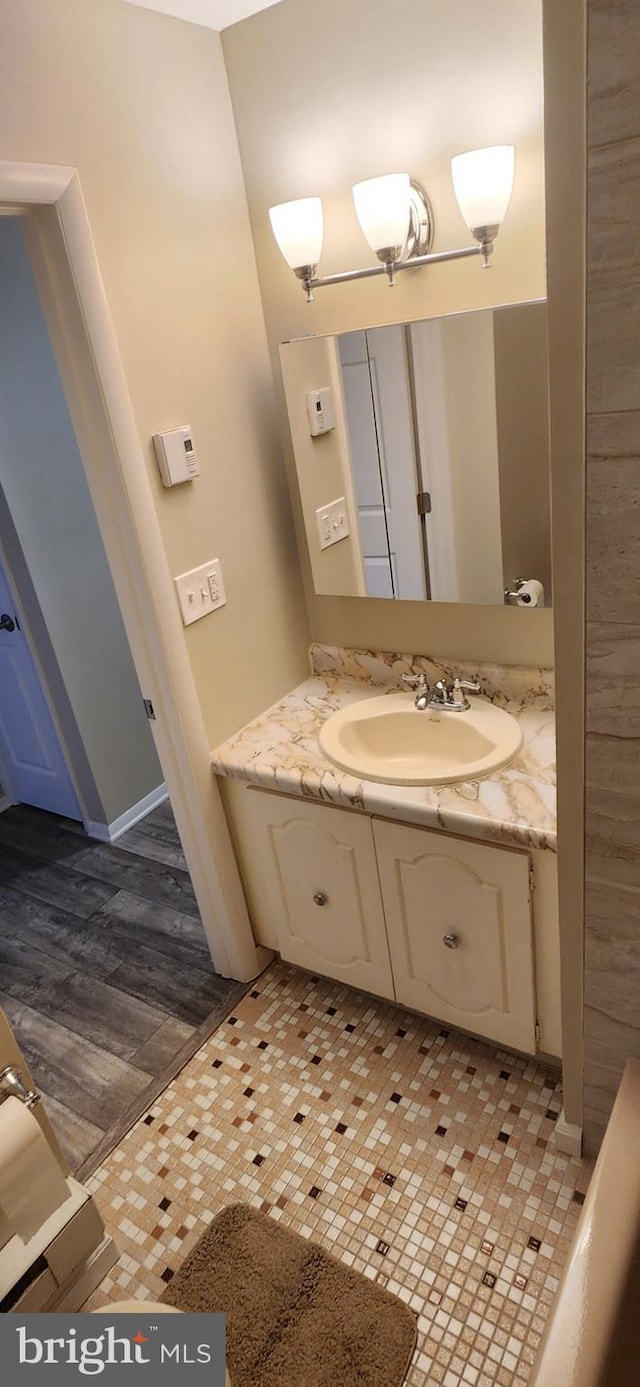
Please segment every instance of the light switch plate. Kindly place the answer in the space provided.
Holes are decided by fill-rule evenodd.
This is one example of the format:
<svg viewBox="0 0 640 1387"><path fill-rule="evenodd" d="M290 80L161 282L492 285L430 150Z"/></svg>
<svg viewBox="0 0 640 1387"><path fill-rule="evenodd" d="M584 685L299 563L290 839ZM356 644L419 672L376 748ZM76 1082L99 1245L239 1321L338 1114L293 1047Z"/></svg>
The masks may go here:
<svg viewBox="0 0 640 1387"><path fill-rule="evenodd" d="M223 581L220 559L214 559L195 569L175 577L174 582L184 625L189 625L226 604L226 596Z"/></svg>
<svg viewBox="0 0 640 1387"><path fill-rule="evenodd" d="M320 544L320 548L324 549L348 537L350 533L345 498L341 497L323 507L317 509L316 514Z"/></svg>

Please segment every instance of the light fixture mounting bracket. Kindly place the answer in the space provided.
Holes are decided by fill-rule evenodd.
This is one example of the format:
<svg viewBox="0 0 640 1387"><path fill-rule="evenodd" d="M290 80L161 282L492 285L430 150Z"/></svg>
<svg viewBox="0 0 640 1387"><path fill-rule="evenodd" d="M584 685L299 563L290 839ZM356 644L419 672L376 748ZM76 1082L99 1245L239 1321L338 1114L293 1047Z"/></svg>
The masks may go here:
<svg viewBox="0 0 640 1387"><path fill-rule="evenodd" d="M423 187L417 180L410 179L410 221L408 234L400 258L404 261L428 253L433 245L434 223L433 211L427 195Z"/></svg>

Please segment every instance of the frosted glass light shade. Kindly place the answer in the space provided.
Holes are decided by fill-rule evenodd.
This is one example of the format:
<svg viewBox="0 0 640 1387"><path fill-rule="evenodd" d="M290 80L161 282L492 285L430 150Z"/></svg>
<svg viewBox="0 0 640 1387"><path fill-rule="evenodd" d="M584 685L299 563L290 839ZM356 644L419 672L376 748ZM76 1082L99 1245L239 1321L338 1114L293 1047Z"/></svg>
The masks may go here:
<svg viewBox="0 0 640 1387"><path fill-rule="evenodd" d="M323 212L321 197L309 197L288 202L272 207L269 212L272 229L280 251L291 268L295 270L302 267L316 266L320 258L323 240Z"/></svg>
<svg viewBox="0 0 640 1387"><path fill-rule="evenodd" d="M395 249L399 252L405 243L409 229L410 215L410 176L402 173L386 175L357 183L352 189L356 213L361 227L372 249L377 253L384 250Z"/></svg>
<svg viewBox="0 0 640 1387"><path fill-rule="evenodd" d="M502 145L471 151L455 156L452 160L452 178L455 193L463 218L471 230L501 225L507 210L512 192L514 174L515 150L513 145Z"/></svg>

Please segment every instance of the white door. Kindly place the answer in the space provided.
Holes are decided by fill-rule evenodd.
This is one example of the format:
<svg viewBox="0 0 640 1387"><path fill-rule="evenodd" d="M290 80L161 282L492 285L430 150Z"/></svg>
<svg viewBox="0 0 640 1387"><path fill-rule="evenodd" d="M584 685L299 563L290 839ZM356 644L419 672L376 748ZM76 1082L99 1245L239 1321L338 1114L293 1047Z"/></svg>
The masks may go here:
<svg viewBox="0 0 640 1387"><path fill-rule="evenodd" d="M3 773L8 783L2 787L15 802L21 802L78 820L82 820L82 815L42 684L25 636L18 622L15 605L6 575L0 564L0 616L6 618L0 635L0 780Z"/></svg>
<svg viewBox="0 0 640 1387"><path fill-rule="evenodd" d="M352 465L368 596L423 600L427 595L421 525L417 507L418 486L413 425L405 340L402 325L342 334L339 343Z"/></svg>
<svg viewBox="0 0 640 1387"><path fill-rule="evenodd" d="M528 854L455 838L437 832L374 819L374 832L397 1001L500 1043L531 1053L536 1051L533 951Z"/></svg>

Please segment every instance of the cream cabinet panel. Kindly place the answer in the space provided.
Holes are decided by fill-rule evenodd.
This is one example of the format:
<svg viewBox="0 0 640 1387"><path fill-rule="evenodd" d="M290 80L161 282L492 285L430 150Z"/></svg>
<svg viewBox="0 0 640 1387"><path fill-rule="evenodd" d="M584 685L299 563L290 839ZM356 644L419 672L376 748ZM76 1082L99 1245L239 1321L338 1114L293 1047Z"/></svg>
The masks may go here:
<svg viewBox="0 0 640 1387"><path fill-rule="evenodd" d="M549 1055L562 1058L562 1035L560 981L561 971L559 940L558 894L557 875L557 855L549 850L535 850L532 855L534 879L533 910L534 931L538 1034L538 1049Z"/></svg>
<svg viewBox="0 0 640 1387"><path fill-rule="evenodd" d="M528 855L450 837L440 832L412 828L374 819L374 832L397 1000L415 1009L526 1052L535 1053L535 997Z"/></svg>
<svg viewBox="0 0 640 1387"><path fill-rule="evenodd" d="M0 1008L0 1072L9 1066L14 1066L21 1072L23 1081L30 1090L35 1087L32 1075L20 1050L8 1020ZM60 1147L47 1116L45 1102L39 1101L32 1110L43 1131L44 1135L66 1177L69 1172L69 1165ZM2 1217L0 1212L0 1222Z"/></svg>
<svg viewBox="0 0 640 1387"><path fill-rule="evenodd" d="M260 857L264 886L262 912L270 915L270 934L274 933L283 959L388 998L393 998L393 984L370 820L345 811L311 803L262 794L253 800L252 811L259 814L261 846Z"/></svg>

